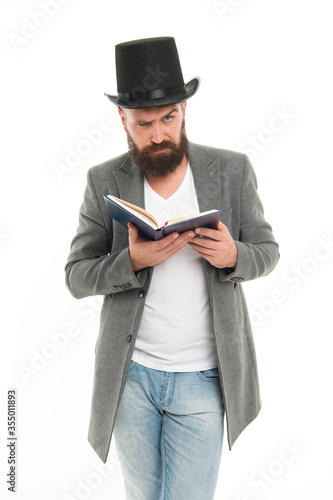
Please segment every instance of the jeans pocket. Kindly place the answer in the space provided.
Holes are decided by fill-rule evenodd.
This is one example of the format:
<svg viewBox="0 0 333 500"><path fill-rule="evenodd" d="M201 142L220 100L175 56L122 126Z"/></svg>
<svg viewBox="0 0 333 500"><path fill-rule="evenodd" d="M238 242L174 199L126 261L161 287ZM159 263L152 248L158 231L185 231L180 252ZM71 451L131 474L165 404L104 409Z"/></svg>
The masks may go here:
<svg viewBox="0 0 333 500"><path fill-rule="evenodd" d="M132 360L131 361L129 369L130 371L136 366L136 362Z"/></svg>
<svg viewBox="0 0 333 500"><path fill-rule="evenodd" d="M218 368L213 368L215 369L211 369L197 372L198 376L203 380L209 382L217 382L219 381L219 377Z"/></svg>

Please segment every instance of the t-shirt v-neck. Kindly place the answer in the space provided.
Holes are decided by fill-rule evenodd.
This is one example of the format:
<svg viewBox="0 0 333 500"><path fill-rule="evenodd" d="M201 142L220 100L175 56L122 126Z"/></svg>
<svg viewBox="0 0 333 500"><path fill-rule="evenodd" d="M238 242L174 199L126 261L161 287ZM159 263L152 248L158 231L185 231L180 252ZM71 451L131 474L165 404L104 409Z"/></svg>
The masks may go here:
<svg viewBox="0 0 333 500"><path fill-rule="evenodd" d="M153 215L158 221L159 225L163 225L167 220L174 217L191 215L199 211L195 190L193 176L189 163L184 178L179 188L170 196L166 199L161 196L151 187L146 179L144 179L145 209Z"/></svg>

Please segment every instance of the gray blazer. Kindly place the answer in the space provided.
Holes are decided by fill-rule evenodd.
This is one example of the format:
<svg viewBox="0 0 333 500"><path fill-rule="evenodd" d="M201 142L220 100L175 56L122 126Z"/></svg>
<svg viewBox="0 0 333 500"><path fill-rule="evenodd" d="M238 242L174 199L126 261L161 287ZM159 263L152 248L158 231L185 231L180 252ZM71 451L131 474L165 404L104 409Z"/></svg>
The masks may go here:
<svg viewBox="0 0 333 500"><path fill-rule="evenodd" d="M100 329L95 349L95 366L91 412L88 440L104 464L107 459L117 409L127 377L135 341L152 275L154 268L147 268L135 274L131 266L128 247L128 230L110 218L103 199L103 194L111 194L140 206L144 206L143 175L130 157L127 153L88 170L87 184L80 212L77 233L73 240L65 269L67 286L74 297L81 298L92 295L105 295L101 312ZM211 304L220 378L226 414L229 449L243 430L259 413L261 406L255 350L249 318L241 283L266 275L273 270L279 259L278 246L273 236L271 226L265 221L262 205L257 192L256 176L247 157L240 153L197 145L189 143L189 160L193 173L200 211L222 209L221 220L228 228L238 247L238 258L235 270L217 269L204 260L204 266Z"/></svg>

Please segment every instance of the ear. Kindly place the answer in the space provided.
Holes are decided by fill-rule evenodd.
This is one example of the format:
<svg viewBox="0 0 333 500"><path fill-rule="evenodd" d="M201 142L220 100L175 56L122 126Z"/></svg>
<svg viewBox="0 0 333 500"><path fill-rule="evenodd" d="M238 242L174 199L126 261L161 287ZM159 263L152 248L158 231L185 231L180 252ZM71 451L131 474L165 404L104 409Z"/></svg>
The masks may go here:
<svg viewBox="0 0 333 500"><path fill-rule="evenodd" d="M125 121L126 121L124 113L121 107L118 107L118 112L120 116L122 124L124 128L125 132L127 132Z"/></svg>

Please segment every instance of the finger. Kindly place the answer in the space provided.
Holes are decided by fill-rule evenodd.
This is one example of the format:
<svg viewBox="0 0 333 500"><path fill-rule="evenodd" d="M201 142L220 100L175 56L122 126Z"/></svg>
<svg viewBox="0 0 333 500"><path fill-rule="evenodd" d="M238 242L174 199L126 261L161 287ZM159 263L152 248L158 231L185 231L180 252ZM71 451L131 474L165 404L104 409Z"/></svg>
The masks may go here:
<svg viewBox="0 0 333 500"><path fill-rule="evenodd" d="M166 255L170 256L175 253L179 251L179 250L187 245L190 240L190 239L194 237L194 235L193 231L189 231L185 233L183 233L174 241L167 246L164 250L166 253Z"/></svg>
<svg viewBox="0 0 333 500"><path fill-rule="evenodd" d="M217 230L202 227L200 228L196 228L194 232L198 235L207 237L217 241L221 241L223 238L223 231L220 225L219 225Z"/></svg>
<svg viewBox="0 0 333 500"><path fill-rule="evenodd" d="M128 223L129 237L130 240L133 241L138 241L143 239L139 236L138 228L132 223Z"/></svg>
<svg viewBox="0 0 333 500"><path fill-rule="evenodd" d="M190 238L195 236L194 232L192 231L188 231L180 234L178 233L172 233L160 240L159 239L160 249L162 249L166 248L170 245L176 247L183 244L185 241L185 245L189 239Z"/></svg>
<svg viewBox="0 0 333 500"><path fill-rule="evenodd" d="M132 223L128 223L127 226L129 231L129 235L132 237L133 237L138 234L138 231L136 226Z"/></svg>
<svg viewBox="0 0 333 500"><path fill-rule="evenodd" d="M217 231L222 232L228 232L229 234L229 231L226 225L224 224L220 221L219 221L217 229Z"/></svg>
<svg viewBox="0 0 333 500"><path fill-rule="evenodd" d="M196 247L200 247L208 249L216 249L220 242L215 239L210 239L204 238L197 236L196 236L190 240L189 243L191 246L195 245Z"/></svg>
<svg viewBox="0 0 333 500"><path fill-rule="evenodd" d="M188 245L192 247L191 248L201 255L213 256L217 254L216 253L217 249L213 248L207 248L203 246L192 243L192 241L189 241Z"/></svg>
<svg viewBox="0 0 333 500"><path fill-rule="evenodd" d="M174 242L175 240L179 238L179 233L175 232L174 232L161 239L157 241L156 240L156 245L159 250L163 250L164 249Z"/></svg>
<svg viewBox="0 0 333 500"><path fill-rule="evenodd" d="M138 229L136 225L134 223L130 222L127 225L128 229L133 232L136 233L134 232L138 233Z"/></svg>

